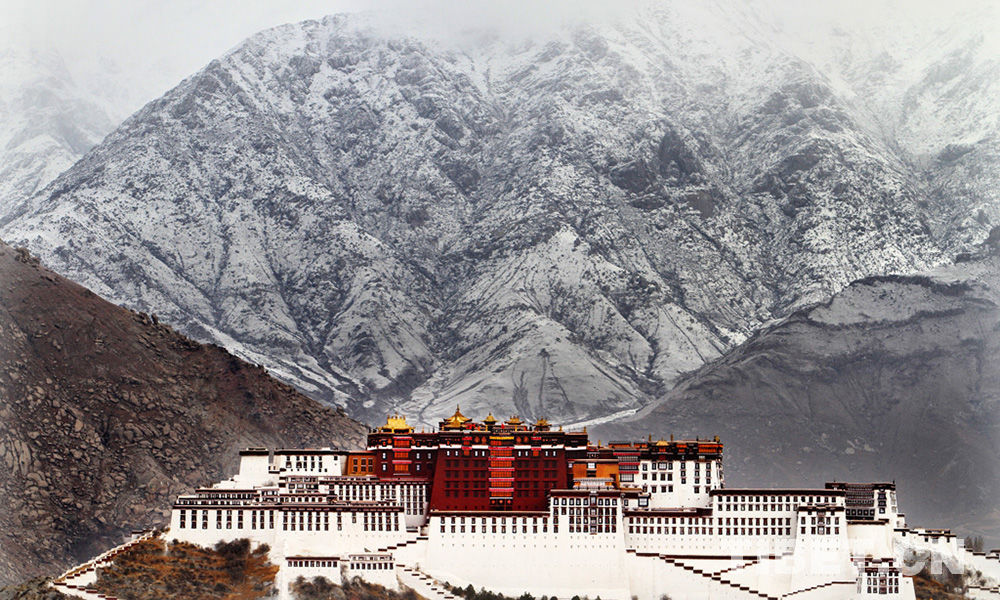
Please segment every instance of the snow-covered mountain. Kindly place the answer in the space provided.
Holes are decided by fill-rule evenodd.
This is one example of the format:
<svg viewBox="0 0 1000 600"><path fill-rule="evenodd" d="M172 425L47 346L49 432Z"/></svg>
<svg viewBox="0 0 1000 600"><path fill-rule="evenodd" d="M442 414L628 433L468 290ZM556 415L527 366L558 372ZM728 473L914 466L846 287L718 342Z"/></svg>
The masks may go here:
<svg viewBox="0 0 1000 600"><path fill-rule="evenodd" d="M918 74L846 39L841 54L818 55L751 4L680 3L630 9L616 22L519 37L466 33L447 38L392 33L365 17L330 17L258 33L133 116L33 201L34 209L3 226L2 234L106 297L155 314L201 339L214 340L305 390L374 420L393 407L429 423L459 403L472 415L494 411L572 423L633 413L670 388L679 375L717 358L775 317L828 297L860 277L928 268L987 236L997 219L996 122L961 107L992 104L998 66L972 32L960 40L975 68L953 67L954 49L926 50ZM917 135L933 117L944 123L931 138Z"/></svg>
<svg viewBox="0 0 1000 600"><path fill-rule="evenodd" d="M105 107L77 86L58 53L26 49L0 48L0 223L14 213L29 210L24 203L70 166L114 128L119 121L108 115Z"/></svg>

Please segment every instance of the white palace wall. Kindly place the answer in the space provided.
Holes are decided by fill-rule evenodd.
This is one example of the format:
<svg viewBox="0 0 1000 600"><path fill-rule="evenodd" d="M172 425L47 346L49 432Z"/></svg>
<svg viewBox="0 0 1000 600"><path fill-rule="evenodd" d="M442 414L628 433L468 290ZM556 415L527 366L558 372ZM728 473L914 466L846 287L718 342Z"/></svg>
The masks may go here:
<svg viewBox="0 0 1000 600"><path fill-rule="evenodd" d="M414 578L412 568L453 586L483 588L515 598L526 592L538 597L599 596L605 600L716 599L760 600L764 597L821 600L858 597L871 586L871 573L892 572L893 582L900 579L896 567L903 549L931 548L1000 578L1000 558L970 554L945 535L896 528L895 496L887 496L887 520L848 521L845 489L722 489L722 461L643 461L631 484L617 489L608 479L582 478L569 489L549 490L549 510L533 512L429 512L430 482L343 475L344 456L328 449L279 451L272 460L259 448L241 452L241 472L232 479L176 500L167 537L206 546L241 538L270 546L272 561L279 566L278 582L282 600L290 599L288 586L298 577L324 576L335 583L355 576L396 590L400 576ZM912 583L904 577L898 593L878 597L912 599ZM862 496L865 486L849 487L852 501Z"/></svg>
<svg viewBox="0 0 1000 600"><path fill-rule="evenodd" d="M470 584L514 597L526 592L536 596L570 597L577 595L599 596L608 600L628 600L630 596L626 581L622 576L624 569L624 548L622 536L618 533L591 534L587 533L569 533L564 528L557 533L550 527L547 533L534 532L531 516L487 517L489 530L483 532L480 524L474 534L467 522L465 533L451 533L450 517L431 516L428 529L429 533L425 557L415 565L439 580L463 587ZM445 533L440 532L441 518L448 519ZM497 534L491 531L496 518Z"/></svg>

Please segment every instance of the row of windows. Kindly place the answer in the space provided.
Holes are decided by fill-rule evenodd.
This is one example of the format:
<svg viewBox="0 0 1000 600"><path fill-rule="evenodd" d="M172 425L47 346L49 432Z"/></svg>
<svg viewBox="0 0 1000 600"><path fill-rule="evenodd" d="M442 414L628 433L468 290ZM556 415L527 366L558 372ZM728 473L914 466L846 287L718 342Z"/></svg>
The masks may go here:
<svg viewBox="0 0 1000 600"><path fill-rule="evenodd" d="M673 470L673 461L668 461L664 462L660 462L642 462L642 470L646 472L648 464L650 470ZM701 464L704 464L706 473L710 472L711 463L700 461L678 461L681 470L685 470L687 462L691 462L696 473L700 471Z"/></svg>
<svg viewBox="0 0 1000 600"><path fill-rule="evenodd" d="M559 507L555 510L560 510L562 515L587 514L606 516L617 515L617 510L609 507L598 507L592 506L579 508L569 507Z"/></svg>
<svg viewBox="0 0 1000 600"><path fill-rule="evenodd" d="M722 511L792 511L797 509L798 505L789 503L785 504L780 503L748 504L743 503L737 504L720 504L719 510Z"/></svg>
<svg viewBox="0 0 1000 600"><path fill-rule="evenodd" d="M291 495L284 495L280 497L280 503L291 504L311 503L322 504L327 504L331 499L330 497L323 495L307 495L303 492L296 492Z"/></svg>
<svg viewBox="0 0 1000 600"><path fill-rule="evenodd" d="M202 506L206 505L215 506L219 505L234 506L244 506L256 504L260 501L256 499L213 499L199 498L195 499L189 498L179 498L176 504L191 506Z"/></svg>
<svg viewBox="0 0 1000 600"><path fill-rule="evenodd" d="M822 526L817 527L809 527L809 533L813 535L839 535L839 526L830 527ZM807 528L803 526L804 527L800 527L800 533L806 534Z"/></svg>
<svg viewBox="0 0 1000 600"><path fill-rule="evenodd" d="M898 586L867 586L867 593L872 594L885 595L898 594L899 592Z"/></svg>
<svg viewBox="0 0 1000 600"><path fill-rule="evenodd" d="M807 522L813 525L826 525L828 526L839 522L839 518L832 516L828 516L821 512L819 515L814 515L810 517L802 516L799 518L800 524L806 524Z"/></svg>
<svg viewBox="0 0 1000 600"><path fill-rule="evenodd" d="M590 504L589 499L580 497L568 498L562 497L553 499L553 505L558 506L586 506ZM596 506L617 506L617 498L597 498Z"/></svg>
<svg viewBox="0 0 1000 600"><path fill-rule="evenodd" d="M484 523L479 525L478 531L482 533L497 533L506 534L508 526L507 522L502 522L499 526L495 523L488 526ZM452 533L466 533L467 526L463 524L458 525L452 524L447 527L442 519L440 526L440 533L446 533L446 529ZM540 528L538 523L534 522L530 527L530 532L534 534L548 532L548 520L543 520ZM477 523L471 522L468 526L468 533L477 533ZM520 530L521 533L525 534L529 533L529 525L522 524ZM510 529L511 533L518 533L518 528L516 523L510 523ZM558 532L558 525L556 522L553 527L553 532Z"/></svg>
<svg viewBox="0 0 1000 600"><path fill-rule="evenodd" d="M777 506L793 504L803 504L807 503L814 504L832 504L837 503L837 496L777 496L737 495L719 496L719 503L727 506L736 505L738 502L742 506L749 504L753 506ZM767 508L753 509L750 510L767 510ZM773 507L772 510L779 510Z"/></svg>
<svg viewBox="0 0 1000 600"><path fill-rule="evenodd" d="M716 528L719 535L739 535L743 536L752 535L770 535L775 536L779 535L792 536L792 531L790 527L723 527L665 526L635 526L631 525L627 528L630 534L690 535L715 535Z"/></svg>
<svg viewBox="0 0 1000 600"><path fill-rule="evenodd" d="M296 511L291 513L285 512L282 519L282 530L293 531L329 531L329 512L317 513L310 511Z"/></svg>
<svg viewBox="0 0 1000 600"><path fill-rule="evenodd" d="M329 559L331 560L310 559L306 560L288 560L288 566L292 567L307 568L332 568L337 566L337 560Z"/></svg>
<svg viewBox="0 0 1000 600"><path fill-rule="evenodd" d="M307 461L304 457L290 457L286 457L285 461L284 468L288 470L305 470L319 472L329 472L324 461L314 456L310 456Z"/></svg>
<svg viewBox="0 0 1000 600"><path fill-rule="evenodd" d="M674 487L672 484L656 486L649 486L643 483L642 488L644 492L649 491L652 493L657 493L658 490L661 493L671 493L674 491ZM696 486L694 490L696 493L700 493L700 486Z"/></svg>
<svg viewBox="0 0 1000 600"><path fill-rule="evenodd" d="M476 457L497 456L505 456L509 457L515 455L514 449L508 446L492 446L489 451L476 449L467 451L455 450L445 450L445 457L451 457L472 456ZM516 456L523 457L532 456L553 457L557 456L557 450L542 450L538 451L532 450L516 450Z"/></svg>
<svg viewBox="0 0 1000 600"><path fill-rule="evenodd" d="M606 533L615 533L617 530L617 526L615 522L609 523L599 523L579 526L572 524L569 525L569 533L589 533L593 534Z"/></svg>
<svg viewBox="0 0 1000 600"><path fill-rule="evenodd" d="M251 529L274 529L274 511L216 510L200 510L195 509L190 511L190 529L197 529L199 525L199 511L201 516L200 529L208 529L210 513L215 513L215 529L234 529L233 513L236 513L235 528L244 529L244 512L250 512ZM180 529L188 528L188 510L180 509L178 517L178 525Z"/></svg>
<svg viewBox="0 0 1000 600"><path fill-rule="evenodd" d="M634 524L706 524L708 519L697 517L632 517L628 520Z"/></svg>
<svg viewBox="0 0 1000 600"><path fill-rule="evenodd" d="M611 524L616 522L616 518L605 516L576 516L570 515L567 522L571 525L575 525L588 523L595 524Z"/></svg>
<svg viewBox="0 0 1000 600"><path fill-rule="evenodd" d="M879 573L867 573L864 579L864 583L868 594L888 595L899 593L899 574L894 572L881 572Z"/></svg>
<svg viewBox="0 0 1000 600"><path fill-rule="evenodd" d="M733 517L720 518L720 524L725 525L780 525L791 526L791 517L779 518L741 517L739 518Z"/></svg>
<svg viewBox="0 0 1000 600"><path fill-rule="evenodd" d="M444 490L444 497L449 498L475 498L488 496L487 489L473 489L471 490ZM525 489L517 491L520 497L543 497L548 491L539 489ZM501 487L494 484L493 488Z"/></svg>
<svg viewBox="0 0 1000 600"><path fill-rule="evenodd" d="M354 563L352 562L349 567L353 570L390 570L394 568L393 563L389 562L366 562Z"/></svg>
<svg viewBox="0 0 1000 600"><path fill-rule="evenodd" d="M200 524L202 529L208 529L210 518L209 513L215 512L215 529L244 529L246 521L243 513L249 513L249 524L251 530L275 528L275 511L213 510L190 510L190 529L199 528L199 511L201 518ZM282 530L297 531L328 531L330 527L330 512L304 511L283 511L282 516ZM365 531L399 531L399 522L394 513L375 513L363 512L362 524ZM178 528L183 529L189 528L188 513L187 509L181 509L178 516ZM337 530L342 529L342 513L336 512ZM357 512L351 512L352 523L357 523Z"/></svg>

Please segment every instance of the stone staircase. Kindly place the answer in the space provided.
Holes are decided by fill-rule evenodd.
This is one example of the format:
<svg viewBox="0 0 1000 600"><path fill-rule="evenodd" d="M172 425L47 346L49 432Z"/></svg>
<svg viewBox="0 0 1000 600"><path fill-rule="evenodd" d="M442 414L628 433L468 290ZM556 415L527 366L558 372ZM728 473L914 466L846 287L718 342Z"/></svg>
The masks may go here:
<svg viewBox="0 0 1000 600"><path fill-rule="evenodd" d="M378 548L377 551L381 553L391 552L411 545L415 545L422 541L427 541L429 538L425 535L418 535L417 537L399 543Z"/></svg>
<svg viewBox="0 0 1000 600"><path fill-rule="evenodd" d="M739 584L724 578L718 573L708 571L683 563L681 558L677 558L662 554L649 552L641 552L633 548L629 548L625 551L640 557L663 562L671 567L677 575L670 575L674 577L683 573L689 578L694 578L693 583L699 580L710 582L713 588L721 592L727 592L724 597L744 600L781 600L763 593L748 586ZM739 565L725 571L733 571L749 565L749 561L743 565Z"/></svg>
<svg viewBox="0 0 1000 600"><path fill-rule="evenodd" d="M664 555L657 555L659 559L667 563L701 576L721 585L726 586L765 600L780 600L779 598L765 594L748 586L731 581L722 577L720 573L714 573L702 570L677 560ZM736 570L741 567L726 570L729 571Z"/></svg>
<svg viewBox="0 0 1000 600"><path fill-rule="evenodd" d="M760 563L762 559L761 557L758 557L738 565L725 569L713 572L714 575L720 575L724 573L732 572L750 567Z"/></svg>
<svg viewBox="0 0 1000 600"><path fill-rule="evenodd" d="M857 584L857 581L848 581L832 581L791 592L787 594L783 594L780 598L788 598L796 595L834 586L849 586L852 591Z"/></svg>
<svg viewBox="0 0 1000 600"><path fill-rule="evenodd" d="M976 600L1000 600L1000 586L989 586L967 585L967 596Z"/></svg>
<svg viewBox="0 0 1000 600"><path fill-rule="evenodd" d="M397 564L397 574L401 584L411 589L419 595L428 600L465 600L451 593L438 581L414 567L410 567L405 565Z"/></svg>
<svg viewBox="0 0 1000 600"><path fill-rule="evenodd" d="M87 600L119 600L115 597L103 594L99 592L92 587L97 580L97 570L112 563L117 556L143 541L157 537L160 533L155 530L147 530L137 537L113 548L82 564L72 568L53 580L49 585L54 589L66 595Z"/></svg>

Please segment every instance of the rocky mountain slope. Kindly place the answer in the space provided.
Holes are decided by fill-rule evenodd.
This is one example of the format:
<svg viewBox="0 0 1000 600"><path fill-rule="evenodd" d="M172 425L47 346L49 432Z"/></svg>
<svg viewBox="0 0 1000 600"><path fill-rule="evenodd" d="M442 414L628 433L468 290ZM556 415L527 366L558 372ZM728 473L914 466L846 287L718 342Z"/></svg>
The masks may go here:
<svg viewBox="0 0 1000 600"><path fill-rule="evenodd" d="M912 103L946 105L957 98L987 98L997 63L976 58L979 76L967 78L937 53L925 56L924 78L902 77L899 66L875 52L812 58L749 4L678 3L635 9L613 25L583 26L524 39L471 34L444 41L385 32L363 17L335 17L265 30L134 115L33 202L37 207L4 225L2 232L98 292L136 309L157 313L192 336L217 342L308 392L371 419L394 407L430 423L459 402L474 415L491 410L574 423L631 413L669 389L678 376L716 358L775 317L829 296L857 278L927 268L984 237L996 219L996 170L950 146L946 130L917 152L892 126L909 105L861 94L879 73L894 75ZM944 166L928 171L922 157L936 153Z"/></svg>
<svg viewBox="0 0 1000 600"><path fill-rule="evenodd" d="M37 573L54 574L119 542L123 531L162 523L174 495L228 476L236 469L238 449L251 445L317 445L346 447L361 443L364 426L306 397L218 347L201 345L158 323L156 318L117 307L38 264L27 252L0 245L0 407L0 582L20 581Z"/></svg>
<svg viewBox="0 0 1000 600"><path fill-rule="evenodd" d="M911 276L877 276L854 282L827 302L800 310L760 332L728 354L685 378L673 391L628 421L599 427L593 435L617 438L652 429L653 435L720 435L728 446L726 485L753 485L761 480L786 485L820 485L826 480L895 480L899 486L901 506L911 524L954 528L1000 540L1000 378L1000 257L996 253L969 258L947 268Z"/></svg>

